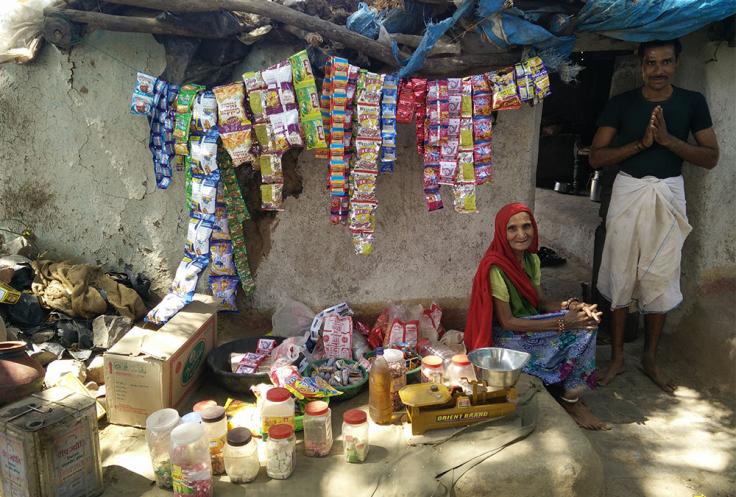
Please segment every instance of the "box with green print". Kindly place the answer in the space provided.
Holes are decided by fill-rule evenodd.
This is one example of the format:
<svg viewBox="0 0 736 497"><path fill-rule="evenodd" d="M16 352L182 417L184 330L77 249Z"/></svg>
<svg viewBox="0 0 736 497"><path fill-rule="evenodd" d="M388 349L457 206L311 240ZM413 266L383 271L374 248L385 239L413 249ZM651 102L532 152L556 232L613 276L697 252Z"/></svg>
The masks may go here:
<svg viewBox="0 0 736 497"><path fill-rule="evenodd" d="M217 308L211 297L204 295L195 295L194 300L169 321L158 329L149 329L136 326L129 331L118 343L104 354L105 379L107 391L108 417L111 423L144 427L147 416L156 410L168 407L178 408L192 390L198 385L202 375L207 355L216 343L217 320L216 315Z"/></svg>

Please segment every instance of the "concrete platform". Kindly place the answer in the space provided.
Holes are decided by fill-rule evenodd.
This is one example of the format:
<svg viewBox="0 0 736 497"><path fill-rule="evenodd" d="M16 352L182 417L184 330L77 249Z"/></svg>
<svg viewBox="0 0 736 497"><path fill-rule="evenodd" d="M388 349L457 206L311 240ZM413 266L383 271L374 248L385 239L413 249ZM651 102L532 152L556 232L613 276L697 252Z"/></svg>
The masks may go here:
<svg viewBox="0 0 736 497"><path fill-rule="evenodd" d="M265 496L298 495L346 497L450 495L433 477L437 469L450 467L480 444L479 438L488 437L512 428L518 424L518 417L510 418L504 423L497 422L473 434L462 434L456 441L443 444L439 450L426 447L408 447L406 441L405 428L398 424L386 427L371 424L371 448L367 461L362 464L348 464L343 460L340 433L342 412L351 407L367 407L367 393L354 399L333 404L333 429L337 440L329 457L317 459L303 456L300 441L297 450L296 472L286 481L269 480L263 467L256 481L245 485L230 484L227 477L219 477L215 491L216 496ZM595 497L604 495L603 465L588 439L545 390L536 394L537 410L537 427L528 437L509 446L477 465L456 481L454 494L459 497L489 495L571 497ZM101 448L105 472L106 496L139 496L156 497L172 495L155 487L144 437L144 430L122 426L108 425L101 430ZM192 402L205 397L222 401L227 393L212 385L200 390ZM523 377L519 384L520 395L531 385L529 377Z"/></svg>

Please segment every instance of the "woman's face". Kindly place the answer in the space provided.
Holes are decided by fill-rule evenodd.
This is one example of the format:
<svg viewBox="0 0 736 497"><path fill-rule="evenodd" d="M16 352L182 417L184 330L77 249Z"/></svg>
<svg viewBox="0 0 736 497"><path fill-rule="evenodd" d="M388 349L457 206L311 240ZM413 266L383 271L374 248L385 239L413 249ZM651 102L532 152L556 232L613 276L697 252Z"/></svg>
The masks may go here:
<svg viewBox="0 0 736 497"><path fill-rule="evenodd" d="M511 248L516 252L522 252L528 249L532 242L534 234L534 229L529 214L525 212L521 212L511 217L507 225L507 239Z"/></svg>

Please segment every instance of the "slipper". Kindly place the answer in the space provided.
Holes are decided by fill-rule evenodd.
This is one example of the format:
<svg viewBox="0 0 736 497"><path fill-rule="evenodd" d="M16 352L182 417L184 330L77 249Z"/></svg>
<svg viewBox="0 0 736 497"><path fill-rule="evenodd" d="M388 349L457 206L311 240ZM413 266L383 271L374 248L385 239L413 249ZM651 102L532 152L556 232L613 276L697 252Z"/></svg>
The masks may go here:
<svg viewBox="0 0 736 497"><path fill-rule="evenodd" d="M538 251L538 255L540 259L541 267L554 267L563 265L566 263L566 259L557 254L555 251L547 247L541 246Z"/></svg>

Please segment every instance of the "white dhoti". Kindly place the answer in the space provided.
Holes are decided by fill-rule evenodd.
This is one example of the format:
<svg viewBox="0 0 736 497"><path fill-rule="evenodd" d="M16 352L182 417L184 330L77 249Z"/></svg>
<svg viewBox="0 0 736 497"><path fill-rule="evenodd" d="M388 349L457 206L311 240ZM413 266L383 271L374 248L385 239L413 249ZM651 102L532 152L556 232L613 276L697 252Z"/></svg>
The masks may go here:
<svg viewBox="0 0 736 497"><path fill-rule="evenodd" d="M692 228L687 220L683 176L661 179L649 176L640 179L619 172L614 183L611 200L606 221L606 237L597 284L598 291L611 303L611 309L626 307L634 301L638 302L639 308L646 313L665 313L681 303L680 278L681 255L684 241Z"/></svg>

